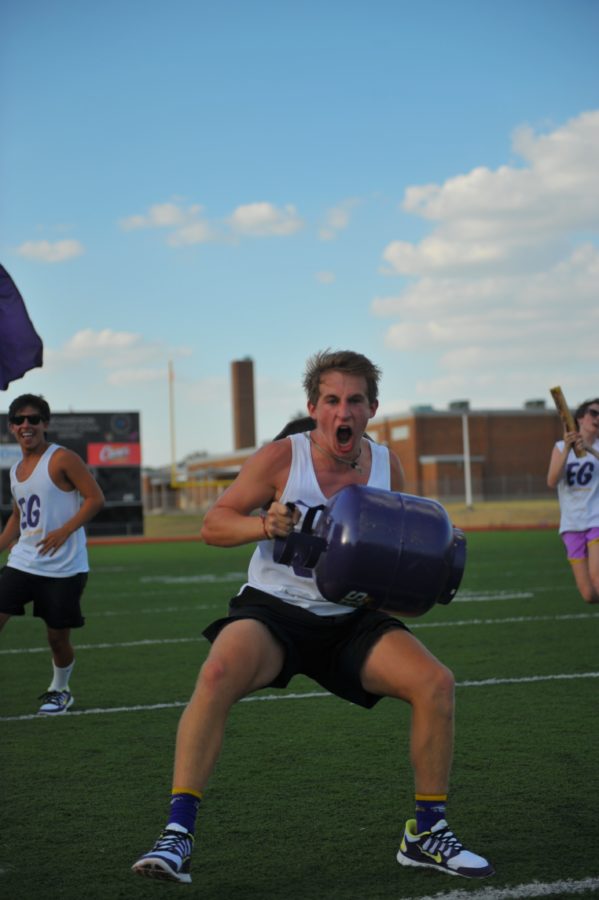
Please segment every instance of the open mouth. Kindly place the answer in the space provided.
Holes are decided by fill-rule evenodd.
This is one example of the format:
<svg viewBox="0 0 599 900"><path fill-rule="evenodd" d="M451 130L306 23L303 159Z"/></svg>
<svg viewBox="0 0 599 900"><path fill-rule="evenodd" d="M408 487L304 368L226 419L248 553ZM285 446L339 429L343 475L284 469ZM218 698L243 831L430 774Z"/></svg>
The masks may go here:
<svg viewBox="0 0 599 900"><path fill-rule="evenodd" d="M348 426L340 426L337 430L336 434L336 438L338 443L340 447L348 447L352 442L353 434L352 429Z"/></svg>

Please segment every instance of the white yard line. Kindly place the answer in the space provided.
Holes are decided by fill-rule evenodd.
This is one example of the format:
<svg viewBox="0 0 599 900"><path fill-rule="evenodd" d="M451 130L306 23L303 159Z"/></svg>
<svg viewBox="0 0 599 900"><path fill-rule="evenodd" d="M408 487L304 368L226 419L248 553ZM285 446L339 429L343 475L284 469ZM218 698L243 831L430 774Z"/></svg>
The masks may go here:
<svg viewBox="0 0 599 900"><path fill-rule="evenodd" d="M576 613L556 615L510 617L487 619L478 619L458 620L450 622L441 621L437 622L421 622L411 623L408 619L410 630L418 628L459 627L470 625L486 625L509 624L532 623L547 621L557 621L599 619L599 612L595 613Z"/></svg>
<svg viewBox="0 0 599 900"><path fill-rule="evenodd" d="M599 888L599 878L583 878L578 881L567 879L563 881L551 881L547 882L533 881L528 884L520 884L512 888L507 887L499 888L488 887L477 891L462 890L450 891L442 891L438 894L430 894L425 897L418 897L417 900L532 900L536 897L572 897L592 891L596 892ZM399 897L398 900L415 900L415 898L407 897Z"/></svg>
<svg viewBox="0 0 599 900"><path fill-rule="evenodd" d="M511 592L505 591L498 591L494 592L480 592L471 594L467 592L459 593L451 603L466 602L483 602L499 600L526 599L532 599L535 595L534 591L515 591Z"/></svg>
<svg viewBox="0 0 599 900"><path fill-rule="evenodd" d="M409 622L410 630L425 628L445 628L470 626L533 623L545 621L599 620L599 612L595 613L575 613L559 615L506 617L502 618L430 622ZM85 644L76 644L76 650L115 649L126 647L205 641L201 635L186 638L152 639L124 642ZM47 652L47 645L27 648L0 649L0 656ZM201 606L192 608L170 607L161 608L161 612L174 612L218 608ZM112 616L120 613L108 611L97 615ZM138 610L137 614L148 612L159 612L158 610Z"/></svg>
<svg viewBox="0 0 599 900"><path fill-rule="evenodd" d="M113 643L79 644L76 645L76 650L118 649L119 648L163 644L175 644L180 643L203 642L207 640L202 636L193 636L195 637L179 638L144 639L136 641ZM48 652L48 647L34 647L32 648L6 649L0 650L0 655L31 653Z"/></svg>
<svg viewBox="0 0 599 900"><path fill-rule="evenodd" d="M526 683L532 683L545 681L568 680L590 678L599 678L599 672L587 672L585 673L563 673L544 675L484 679L480 680L468 680L460 682L456 682L456 687L479 687Z"/></svg>
<svg viewBox="0 0 599 900"><path fill-rule="evenodd" d="M245 573L231 572L222 575L206 574L199 574L178 576L168 575L143 576L139 579L140 583L156 583L173 585L180 584L211 584L235 582L239 583L243 583L247 577Z"/></svg>
<svg viewBox="0 0 599 900"><path fill-rule="evenodd" d="M224 610L225 613L227 608L220 604L202 604L190 606L179 606L155 607L138 609L128 608L130 609L109 610L98 612L85 613L85 618L111 617L120 616L137 616L141 614L156 614L178 612L191 612L211 610Z"/></svg>
<svg viewBox="0 0 599 900"><path fill-rule="evenodd" d="M489 887L476 890L466 890L460 889L419 897L418 900L530 900L541 897L553 897L564 898L597 891L599 887L599 878L590 878L578 880L563 880L555 882L542 883L537 881L512 887L493 888ZM397 900L415 900L405 897Z"/></svg>
<svg viewBox="0 0 599 900"><path fill-rule="evenodd" d="M457 682L456 686L460 688L481 687L491 687L509 684L521 684L545 681L571 680L591 678L599 678L599 671L582 673L562 673L540 676L530 676L486 679L478 681L469 681ZM69 717L85 715L99 715L117 713L123 713L178 708L185 706L188 701L174 701L158 704L127 706L108 708L94 708L78 710L71 710L65 715ZM313 691L300 693L285 693L254 695L243 698L238 702L262 702L296 700L331 697L331 693L324 691ZM15 716L0 717L0 722L34 720L45 721L52 717L35 714Z"/></svg>

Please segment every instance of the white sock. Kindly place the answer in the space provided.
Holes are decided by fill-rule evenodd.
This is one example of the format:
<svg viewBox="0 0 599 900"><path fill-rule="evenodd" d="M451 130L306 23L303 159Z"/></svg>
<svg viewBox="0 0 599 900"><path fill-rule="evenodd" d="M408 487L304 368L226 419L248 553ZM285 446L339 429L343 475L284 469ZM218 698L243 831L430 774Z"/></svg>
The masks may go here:
<svg viewBox="0 0 599 900"><path fill-rule="evenodd" d="M75 663L75 659L69 666L62 668L56 666L54 662L52 663L53 667L53 678L48 690L51 691L63 691L68 689L69 679Z"/></svg>

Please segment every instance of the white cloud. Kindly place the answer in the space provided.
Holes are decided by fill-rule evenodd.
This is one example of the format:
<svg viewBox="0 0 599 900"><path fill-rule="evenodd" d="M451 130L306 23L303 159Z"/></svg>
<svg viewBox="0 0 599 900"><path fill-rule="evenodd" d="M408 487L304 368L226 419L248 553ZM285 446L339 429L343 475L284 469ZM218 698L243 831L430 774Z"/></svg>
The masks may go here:
<svg viewBox="0 0 599 900"><path fill-rule="evenodd" d="M129 351L142 340L139 334L128 332L116 332L109 329L104 329L100 331L94 331L90 329L84 329L75 333L65 344L62 351L66 359L86 359L92 357L104 357L106 353Z"/></svg>
<svg viewBox="0 0 599 900"><path fill-rule="evenodd" d="M431 359L431 377L421 380L418 390L421 397L492 396L500 400L517 391L517 396L534 391L543 396L559 370L561 380L576 379L581 368L596 374L596 334L599 323L599 248L596 237L599 226L599 111L587 112L548 133L537 135L528 127L518 129L513 136L513 152L521 157L522 166L505 165L493 171L481 166L436 185L410 186L405 193L402 208L430 222L431 230L418 244L394 239L383 250L385 273L405 276L402 290L373 299L372 308L374 315L396 319L386 332L386 345L403 353L417 351Z"/></svg>
<svg viewBox="0 0 599 900"><path fill-rule="evenodd" d="M256 237L273 236L286 236L294 233L303 227L303 223L294 206L289 204L282 208L278 208L269 202L256 202L237 207L228 220L231 227L234 232L241 235Z"/></svg>
<svg viewBox="0 0 599 900"><path fill-rule="evenodd" d="M152 205L145 215L133 215L121 220L121 227L125 230L132 230L146 228L153 228L176 227L184 224L199 214L201 207L195 205L185 209L172 202Z"/></svg>
<svg viewBox="0 0 599 900"><path fill-rule="evenodd" d="M169 236L168 241L169 245L174 246L187 246L207 242L213 240L215 235L212 229L206 222L200 221L188 223L177 229Z"/></svg>
<svg viewBox="0 0 599 900"><path fill-rule="evenodd" d="M439 235L426 238L417 246L403 241L393 241L384 250L383 257L397 273L412 275L421 275L432 274L436 272L449 274L475 269L482 270L491 267L505 264L509 257L509 247L507 242L479 241L463 241L454 236Z"/></svg>
<svg viewBox="0 0 599 900"><path fill-rule="evenodd" d="M426 318L444 314L453 316L467 314L475 316L498 307L510 308L513 303L547 315L553 308L560 316L564 309L564 296L575 297L580 310L594 308L597 303L597 286L599 282L599 249L588 241L571 251L570 255L543 270L533 273L500 273L495 275L488 273L479 277L436 277L429 275L414 282L397 295L378 297L373 300L372 309L375 315Z"/></svg>
<svg viewBox="0 0 599 900"><path fill-rule="evenodd" d="M55 370L78 366L83 363L95 362L103 369L111 370L106 382L113 385L133 382L142 382L166 377L168 360L177 357L190 356L191 350L186 347L173 348L159 342L148 342L141 334L132 332L121 332L105 329L98 331L91 329L82 329L74 334L57 350L46 346L44 363L45 367Z"/></svg>
<svg viewBox="0 0 599 900"><path fill-rule="evenodd" d="M443 184L408 188L403 203L404 209L434 221L446 222L472 228L482 225L488 236L510 234L514 225L522 231L531 223L547 232L562 231L564 227L599 226L599 169L597 161L599 142L599 111L590 111L548 134L536 136L528 126L517 129L513 136L513 150L525 160L522 168L504 165L494 172L482 166L465 175L456 176Z"/></svg>
<svg viewBox="0 0 599 900"><path fill-rule="evenodd" d="M17 249L17 253L21 256L41 262L52 263L64 262L82 255L85 251L83 246L78 240L70 239L65 239L54 242L50 242L46 240L24 242Z"/></svg>
<svg viewBox="0 0 599 900"><path fill-rule="evenodd" d="M432 274L456 274L478 270L496 270L498 266L535 269L558 251L569 232L599 228L599 110L585 113L549 134L537 136L528 128L521 128L514 133L513 148L524 160L523 168L505 165L494 171L481 167L449 179L442 185L411 186L406 190L402 206L407 211L435 223L433 233L416 245L398 240L391 242L384 250L383 257L395 273L421 277Z"/></svg>
<svg viewBox="0 0 599 900"><path fill-rule="evenodd" d="M322 284L332 284L335 280L335 274L330 271L320 271L314 275L317 281Z"/></svg>
<svg viewBox="0 0 599 900"><path fill-rule="evenodd" d="M359 200L351 198L328 210L325 216L323 224L319 230L319 238L324 241L333 240L339 232L345 229L349 226L352 210L357 204Z"/></svg>
<svg viewBox="0 0 599 900"><path fill-rule="evenodd" d="M173 246L193 245L213 240L216 236L211 226L201 216L202 206L195 204L185 207L172 201L159 204L152 205L145 214L134 214L120 221L120 227L126 231L145 229L169 229L168 243Z"/></svg>
<svg viewBox="0 0 599 900"><path fill-rule="evenodd" d="M133 384L144 384L156 382L164 383L166 379L166 369L164 367L150 369L146 368L124 369L110 373L107 378L107 383L114 386L121 386Z"/></svg>
<svg viewBox="0 0 599 900"><path fill-rule="evenodd" d="M171 201L150 206L146 213L130 215L119 222L121 230L128 231L147 229L162 229L168 232L166 240L169 245L175 247L187 246L220 240L242 237L256 237L287 236L293 234L303 227L303 221L292 204L279 208L268 202L257 202L239 206L223 222L209 221L203 214L203 207L197 204L186 207L178 203Z"/></svg>

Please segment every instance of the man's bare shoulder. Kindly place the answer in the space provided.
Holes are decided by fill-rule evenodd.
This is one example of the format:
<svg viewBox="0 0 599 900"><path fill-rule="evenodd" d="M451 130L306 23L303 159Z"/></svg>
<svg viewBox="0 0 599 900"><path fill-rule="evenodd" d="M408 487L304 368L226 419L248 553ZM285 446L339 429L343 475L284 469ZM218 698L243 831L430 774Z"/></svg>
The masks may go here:
<svg viewBox="0 0 599 900"><path fill-rule="evenodd" d="M50 468L64 469L74 465L75 466L85 465L80 455L74 451L62 446L57 446L49 461Z"/></svg>
<svg viewBox="0 0 599 900"><path fill-rule="evenodd" d="M52 460L67 460L73 458L82 459L75 451L61 445L54 445L55 447L54 451L51 457Z"/></svg>
<svg viewBox="0 0 599 900"><path fill-rule="evenodd" d="M69 491L75 488L85 496L97 493L99 489L96 480L80 455L74 451L64 447L58 447L49 459L48 470L51 478L57 486L64 490Z"/></svg>
<svg viewBox="0 0 599 900"><path fill-rule="evenodd" d="M292 454L291 441L285 438L280 440L274 441L264 445L257 450L248 460L243 468L246 469L259 470L273 473L288 470L291 464Z"/></svg>
<svg viewBox="0 0 599 900"><path fill-rule="evenodd" d="M282 440L265 445L257 450L247 459L237 477L219 498L206 518L223 509L233 510L245 515L256 509L260 508L277 498L281 491L287 477L291 461L291 447L289 441Z"/></svg>

